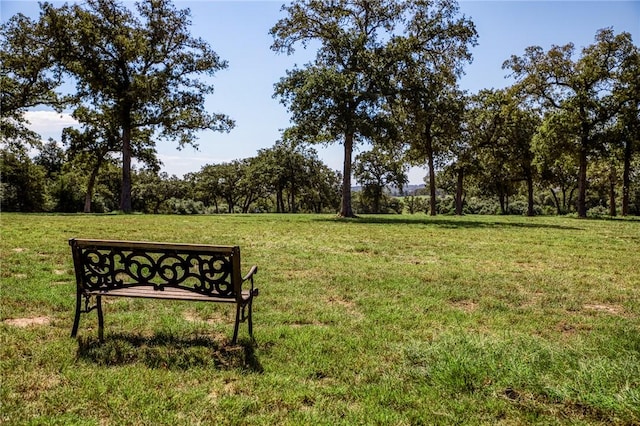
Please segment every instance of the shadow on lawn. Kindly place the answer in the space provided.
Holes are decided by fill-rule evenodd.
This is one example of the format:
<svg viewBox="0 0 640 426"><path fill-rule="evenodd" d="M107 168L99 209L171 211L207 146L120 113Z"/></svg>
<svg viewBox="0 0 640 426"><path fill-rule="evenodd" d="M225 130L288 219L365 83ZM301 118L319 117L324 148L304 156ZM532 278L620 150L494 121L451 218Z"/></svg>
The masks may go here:
<svg viewBox="0 0 640 426"><path fill-rule="evenodd" d="M226 342L221 342L207 336L201 336L190 338L161 333L149 337L130 334L109 334L102 343L96 338L78 337L77 358L107 366L122 365L140 363L152 368L163 368L175 370L184 370L196 367L213 368L222 370L239 369L262 373L263 369L255 353L255 344L249 340L242 340L236 345L231 345Z"/></svg>
<svg viewBox="0 0 640 426"><path fill-rule="evenodd" d="M564 230L583 230L583 228L550 224L530 222L526 223L512 223L504 221L475 220L471 219L449 218L445 216L440 216L434 217L426 216L422 218L418 217L413 217L403 218L391 215L387 218L378 216L373 217L361 216L354 218L342 218L338 217L326 218L318 218L313 220L329 222L344 222L358 224L392 224L425 225L444 228L532 228Z"/></svg>

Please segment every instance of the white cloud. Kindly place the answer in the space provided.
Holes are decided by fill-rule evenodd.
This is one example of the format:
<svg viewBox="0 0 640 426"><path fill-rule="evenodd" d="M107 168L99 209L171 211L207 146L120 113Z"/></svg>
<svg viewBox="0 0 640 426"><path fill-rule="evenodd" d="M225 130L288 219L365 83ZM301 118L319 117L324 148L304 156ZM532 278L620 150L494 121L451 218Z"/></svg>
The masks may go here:
<svg viewBox="0 0 640 426"><path fill-rule="evenodd" d="M54 111L38 110L34 110L25 112L25 117L29 122L28 128L41 135L41 138L46 141L50 138L56 140L60 140L63 129L67 127L76 127L80 124L68 113L59 113Z"/></svg>

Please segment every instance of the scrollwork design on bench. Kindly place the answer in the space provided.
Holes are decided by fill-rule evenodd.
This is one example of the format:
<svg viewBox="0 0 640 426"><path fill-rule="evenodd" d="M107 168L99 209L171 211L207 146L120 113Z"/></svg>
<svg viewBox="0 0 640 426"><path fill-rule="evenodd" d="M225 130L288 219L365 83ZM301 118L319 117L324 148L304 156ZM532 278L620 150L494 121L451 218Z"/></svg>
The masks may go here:
<svg viewBox="0 0 640 426"><path fill-rule="evenodd" d="M82 253L82 260L84 267L84 283L88 290L108 290L139 285L153 285L155 289L160 291L166 287L180 288L208 295L216 295L224 297L234 297L234 290L231 278L232 267L230 258L224 255L170 252L124 250L116 248L103 249L97 248L85 248Z"/></svg>

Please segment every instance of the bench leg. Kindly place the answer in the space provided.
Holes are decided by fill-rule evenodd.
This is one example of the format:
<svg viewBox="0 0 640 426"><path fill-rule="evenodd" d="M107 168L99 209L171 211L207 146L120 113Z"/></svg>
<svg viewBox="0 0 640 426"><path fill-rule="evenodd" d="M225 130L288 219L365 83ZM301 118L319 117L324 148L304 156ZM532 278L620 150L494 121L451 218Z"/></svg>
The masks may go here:
<svg viewBox="0 0 640 426"><path fill-rule="evenodd" d="M241 319L241 306L240 304L236 304L236 316L234 329L234 333L232 341L232 344L235 345L237 341L238 334L240 321Z"/></svg>
<svg viewBox="0 0 640 426"><path fill-rule="evenodd" d="M250 336L252 340L255 340L253 336L253 330L252 311L252 298L248 306L249 311L248 316L248 331Z"/></svg>
<svg viewBox="0 0 640 426"><path fill-rule="evenodd" d="M71 333L71 338L76 337L79 325L81 309L81 294L79 293L77 294L76 303L75 316L73 325Z"/></svg>
<svg viewBox="0 0 640 426"><path fill-rule="evenodd" d="M102 305L101 300L101 296L96 296L96 302L98 318L98 335L100 343L104 342L104 323Z"/></svg>

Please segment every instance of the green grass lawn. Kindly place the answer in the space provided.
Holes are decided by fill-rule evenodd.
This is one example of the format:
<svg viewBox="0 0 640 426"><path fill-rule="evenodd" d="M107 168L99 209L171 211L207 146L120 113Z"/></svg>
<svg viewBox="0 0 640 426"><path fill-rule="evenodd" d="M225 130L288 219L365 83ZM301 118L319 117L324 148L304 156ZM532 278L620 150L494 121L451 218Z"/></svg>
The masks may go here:
<svg viewBox="0 0 640 426"><path fill-rule="evenodd" d="M93 215L26 215L1 214L0 424L165 424L169 425L220 424L346 424L416 425L421 424L640 424L640 220L579 220L574 218L473 216L460 217L370 216L345 221L322 215L234 215L200 216ZM78 339L70 338L75 298L73 267L67 240L72 237L241 245L244 273L255 263L260 267L255 281L261 292L254 304L255 345L247 337L246 323L240 329L240 345L231 346L234 307L227 305L108 298L105 307L105 344L98 343L96 315L82 316Z"/></svg>

